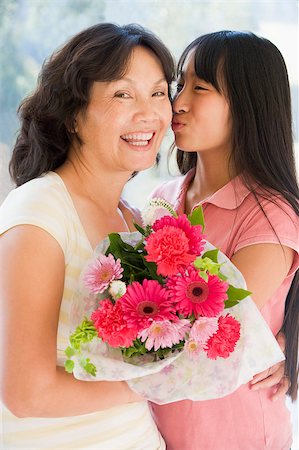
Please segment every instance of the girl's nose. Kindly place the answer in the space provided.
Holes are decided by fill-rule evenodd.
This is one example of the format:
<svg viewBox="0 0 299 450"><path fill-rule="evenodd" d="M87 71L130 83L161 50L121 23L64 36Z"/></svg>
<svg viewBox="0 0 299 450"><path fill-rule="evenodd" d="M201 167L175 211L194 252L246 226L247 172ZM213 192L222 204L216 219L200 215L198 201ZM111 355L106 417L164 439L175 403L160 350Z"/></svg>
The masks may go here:
<svg viewBox="0 0 299 450"><path fill-rule="evenodd" d="M182 91L178 93L177 94L173 101L173 111L177 114L183 113L188 111L189 109L186 92Z"/></svg>

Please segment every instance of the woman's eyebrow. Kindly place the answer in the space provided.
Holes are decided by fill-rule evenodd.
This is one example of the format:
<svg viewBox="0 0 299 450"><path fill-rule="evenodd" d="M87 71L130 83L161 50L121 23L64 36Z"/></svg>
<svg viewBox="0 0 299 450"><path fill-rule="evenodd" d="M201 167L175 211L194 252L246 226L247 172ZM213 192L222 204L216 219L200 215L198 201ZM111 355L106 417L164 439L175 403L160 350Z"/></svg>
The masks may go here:
<svg viewBox="0 0 299 450"><path fill-rule="evenodd" d="M136 80L134 80L128 77L124 77L117 81L125 81L131 84L135 84ZM153 83L154 85L158 85L164 82L167 83L167 81L165 77L162 78L158 80Z"/></svg>

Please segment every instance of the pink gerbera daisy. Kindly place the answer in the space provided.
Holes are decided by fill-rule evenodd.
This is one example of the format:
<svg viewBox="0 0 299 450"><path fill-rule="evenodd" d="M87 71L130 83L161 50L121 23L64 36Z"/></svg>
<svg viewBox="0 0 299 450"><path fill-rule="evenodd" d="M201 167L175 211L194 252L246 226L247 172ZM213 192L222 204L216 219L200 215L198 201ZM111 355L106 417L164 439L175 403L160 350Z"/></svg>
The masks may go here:
<svg viewBox="0 0 299 450"><path fill-rule="evenodd" d="M145 248L148 254L145 258L150 262L155 262L157 265L157 273L166 276L173 275L178 272L180 267L185 267L193 261L203 251L203 238L201 225L192 226L185 215L177 217L169 216L165 216L155 221L152 227L153 231L146 239Z"/></svg>
<svg viewBox="0 0 299 450"><path fill-rule="evenodd" d="M118 300L114 305L109 299L105 299L100 302L99 308L92 313L91 318L98 332L98 336L105 342L106 342L113 347L128 347L133 345L133 341L137 336L137 328L128 325L124 318L121 304Z"/></svg>
<svg viewBox="0 0 299 450"><path fill-rule="evenodd" d="M144 279L141 285L139 282L134 282L127 287L127 291L120 299L124 313L124 317L132 326L136 326L139 330L149 327L153 321L174 320L178 320L175 314L176 310L172 302L169 297L169 291L161 286L158 281Z"/></svg>
<svg viewBox="0 0 299 450"><path fill-rule="evenodd" d="M100 254L96 260L91 264L89 265L87 270L83 278L84 283L89 290L95 294L104 292L112 281L122 278L122 274L123 270L120 263L120 259L115 260L112 254L110 254L107 256Z"/></svg>
<svg viewBox="0 0 299 450"><path fill-rule="evenodd" d="M195 317L201 316L214 317L224 310L224 302L228 297L226 292L227 292L229 285L217 276L208 274L208 281L205 281L194 267L190 265L185 272L171 277L167 280L167 285L169 289L172 300L176 303L178 312L186 317L190 317L193 313Z"/></svg>
<svg viewBox="0 0 299 450"><path fill-rule="evenodd" d="M138 333L138 337L140 337L142 342L146 341L145 346L147 350L151 350L153 347L155 351L161 348L170 348L174 345L178 343L185 338L186 333L190 330L190 323L188 319L183 319L175 323L167 320L163 321L153 321L149 328L143 330Z"/></svg>
<svg viewBox="0 0 299 450"><path fill-rule="evenodd" d="M193 339L189 339L189 340L185 342L184 349L187 353L190 359L196 360L198 358L200 351L201 353L204 349L204 345L203 344L198 342Z"/></svg>
<svg viewBox="0 0 299 450"><path fill-rule="evenodd" d="M218 330L218 321L216 317L199 317L193 324L192 328L190 332L190 339L194 339L196 342L205 344L209 338Z"/></svg>
<svg viewBox="0 0 299 450"><path fill-rule="evenodd" d="M218 320L218 329L216 333L208 340L206 346L207 354L208 358L212 359L216 359L218 357L226 358L229 357L230 353L234 351L236 344L240 337L240 323L234 318L228 314L225 316L220 316Z"/></svg>

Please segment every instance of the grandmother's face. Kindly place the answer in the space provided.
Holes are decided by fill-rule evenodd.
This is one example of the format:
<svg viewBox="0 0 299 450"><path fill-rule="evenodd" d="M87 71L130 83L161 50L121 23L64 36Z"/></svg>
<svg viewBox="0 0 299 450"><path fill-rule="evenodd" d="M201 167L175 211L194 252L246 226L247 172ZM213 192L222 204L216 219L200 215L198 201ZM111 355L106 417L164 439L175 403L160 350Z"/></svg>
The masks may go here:
<svg viewBox="0 0 299 450"><path fill-rule="evenodd" d="M143 170L153 165L163 137L170 123L172 115L171 105L168 96L168 85L160 61L151 51L139 46L133 50L127 71L121 79L110 82L95 82L91 88L90 99L86 112L77 116L77 130L84 143L82 147L82 157L95 168L111 171L126 171L130 172Z"/></svg>

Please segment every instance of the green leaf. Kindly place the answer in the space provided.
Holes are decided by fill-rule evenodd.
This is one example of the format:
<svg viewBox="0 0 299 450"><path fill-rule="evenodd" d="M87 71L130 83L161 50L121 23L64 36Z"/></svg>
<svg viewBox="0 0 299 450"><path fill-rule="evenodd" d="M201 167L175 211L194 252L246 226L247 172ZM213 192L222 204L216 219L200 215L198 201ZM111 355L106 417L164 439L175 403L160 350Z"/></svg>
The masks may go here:
<svg viewBox="0 0 299 450"><path fill-rule="evenodd" d="M131 283L132 281L141 279L141 273L144 279L147 277L149 273L145 264L145 262L142 256L145 255L144 248L144 244L142 240L134 247L122 241L121 236L117 233L110 233L109 236L110 244L106 252L106 256L110 253L116 258L121 258L121 265L124 270L122 276L122 280L126 283Z"/></svg>
<svg viewBox="0 0 299 450"><path fill-rule="evenodd" d="M232 307L238 304L240 302L237 300L227 300L224 302L225 308L225 309L228 308Z"/></svg>
<svg viewBox="0 0 299 450"><path fill-rule="evenodd" d="M90 362L90 358L81 358L80 363L81 366L85 371L93 376L96 376L96 370L97 372L96 366L92 363Z"/></svg>
<svg viewBox="0 0 299 450"><path fill-rule="evenodd" d="M206 271L202 270L199 271L199 276L205 280L207 283L208 281L208 275Z"/></svg>
<svg viewBox="0 0 299 450"><path fill-rule="evenodd" d="M137 350L135 347L131 346L131 347L124 349L122 352L125 357L129 358L137 354L139 354L138 348Z"/></svg>
<svg viewBox="0 0 299 450"><path fill-rule="evenodd" d="M218 263L207 257L202 258L198 256L194 262L194 267L202 272L207 272L212 275L218 275L220 270L221 264Z"/></svg>
<svg viewBox="0 0 299 450"><path fill-rule="evenodd" d="M209 258L211 260L215 263L218 263L218 257L219 249L213 249L215 250L211 250L206 252L202 255L203 260L205 258Z"/></svg>
<svg viewBox="0 0 299 450"><path fill-rule="evenodd" d="M80 351L81 349L81 345L85 343L90 342L93 338L97 336L97 331L93 324L94 323L86 318L85 318L81 324L77 327L75 331L70 337L70 342L75 351L77 350Z"/></svg>
<svg viewBox="0 0 299 450"><path fill-rule="evenodd" d="M191 225L201 225L202 227L202 231L204 231L205 224L204 223L204 218L202 206L201 205L197 207L196 207L188 217L189 221L190 221Z"/></svg>
<svg viewBox="0 0 299 450"><path fill-rule="evenodd" d="M144 262L144 265L148 271L149 277L151 279L159 281L160 284L163 285L163 278L162 276L157 274L157 265L153 262L147 262L144 256L142 258Z"/></svg>
<svg viewBox="0 0 299 450"><path fill-rule="evenodd" d="M69 358L70 358L75 355L76 352L75 351L72 347L68 346L65 351L65 355Z"/></svg>
<svg viewBox="0 0 299 450"><path fill-rule="evenodd" d="M143 354L147 353L147 349L145 347L145 343L140 340L142 339L138 339L138 338L133 341L134 345L127 348L122 348L122 353L125 357L129 358L136 355L145 355Z"/></svg>
<svg viewBox="0 0 299 450"><path fill-rule="evenodd" d="M137 223L133 222L134 225L137 230L138 231L144 236L148 235L147 234L146 230L139 225Z"/></svg>
<svg viewBox="0 0 299 450"><path fill-rule="evenodd" d="M64 365L66 372L71 373L73 372L74 366L74 361L73 361L69 359L67 360L66 360Z"/></svg>
<svg viewBox="0 0 299 450"><path fill-rule="evenodd" d="M241 288L235 288L234 286L230 285L227 291L228 298L229 299L225 301L225 308L229 307L234 306L240 302L238 301L240 301L245 298L251 294L251 292Z"/></svg>

